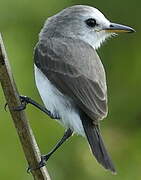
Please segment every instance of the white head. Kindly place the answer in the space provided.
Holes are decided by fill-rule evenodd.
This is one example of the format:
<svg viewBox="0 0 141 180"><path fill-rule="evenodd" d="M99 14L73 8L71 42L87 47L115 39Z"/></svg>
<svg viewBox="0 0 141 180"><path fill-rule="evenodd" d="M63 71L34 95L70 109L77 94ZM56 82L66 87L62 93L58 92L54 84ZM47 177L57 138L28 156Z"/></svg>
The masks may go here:
<svg viewBox="0 0 141 180"><path fill-rule="evenodd" d="M125 26L113 23L112 23L108 20L106 18L98 9L88 6L81 5L77 5L65 9L63 10L59 13L54 16L53 16L47 20L44 27L41 32L42 36L41 38L46 36L49 37L57 36L61 35L65 37L71 37L76 39L80 39L90 44L93 48L98 49L96 48L100 47L101 43L105 41L106 38L117 32L135 32L132 28Z"/></svg>

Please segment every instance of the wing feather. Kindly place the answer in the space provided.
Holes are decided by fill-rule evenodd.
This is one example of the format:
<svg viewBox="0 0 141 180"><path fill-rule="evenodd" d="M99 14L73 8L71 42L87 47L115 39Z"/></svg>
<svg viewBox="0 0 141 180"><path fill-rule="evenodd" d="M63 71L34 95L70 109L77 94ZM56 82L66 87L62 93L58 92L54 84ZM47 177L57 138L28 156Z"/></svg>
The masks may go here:
<svg viewBox="0 0 141 180"><path fill-rule="evenodd" d="M69 38L52 38L43 42L39 42L36 47L34 57L36 66L43 72L55 87L59 89L61 93L73 99L74 103L81 109L89 116L94 120L98 120L101 119L107 115L107 91L105 73L103 66L95 50L88 44L80 40L76 40Z"/></svg>

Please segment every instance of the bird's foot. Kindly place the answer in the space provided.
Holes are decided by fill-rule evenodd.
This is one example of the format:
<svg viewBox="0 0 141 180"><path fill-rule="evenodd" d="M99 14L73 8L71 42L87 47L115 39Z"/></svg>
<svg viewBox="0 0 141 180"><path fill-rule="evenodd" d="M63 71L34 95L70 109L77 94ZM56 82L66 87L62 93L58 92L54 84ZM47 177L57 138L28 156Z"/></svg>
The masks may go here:
<svg viewBox="0 0 141 180"><path fill-rule="evenodd" d="M18 96L20 97L21 105L14 108L12 109L15 111L20 111L26 109L26 106L29 102L29 98L26 96ZM8 107L7 101L4 106L4 109L7 113L7 105Z"/></svg>
<svg viewBox="0 0 141 180"><path fill-rule="evenodd" d="M21 105L14 108L15 111L21 111L27 108L26 107L26 106L29 102L30 104L29 97L25 96L21 96L23 95L19 96L20 97Z"/></svg>
<svg viewBox="0 0 141 180"><path fill-rule="evenodd" d="M48 159L49 159L50 155L42 155L41 157L41 161L40 161L38 166L36 168L28 167L27 172L28 173L29 173L34 170L34 171L39 169L45 166Z"/></svg>

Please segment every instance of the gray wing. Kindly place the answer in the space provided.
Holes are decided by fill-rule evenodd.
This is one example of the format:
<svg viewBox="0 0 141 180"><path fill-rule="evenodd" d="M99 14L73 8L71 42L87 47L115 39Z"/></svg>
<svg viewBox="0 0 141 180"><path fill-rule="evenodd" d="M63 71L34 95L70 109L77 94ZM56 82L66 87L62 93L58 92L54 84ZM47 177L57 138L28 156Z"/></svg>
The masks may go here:
<svg viewBox="0 0 141 180"><path fill-rule="evenodd" d="M71 98L79 108L85 112L91 119L96 120L101 119L107 115L107 92L105 74L103 66L95 50L88 44L80 40L74 40L70 38L52 38L38 43L35 49L34 57L36 66L43 72L55 87L60 90L61 93Z"/></svg>

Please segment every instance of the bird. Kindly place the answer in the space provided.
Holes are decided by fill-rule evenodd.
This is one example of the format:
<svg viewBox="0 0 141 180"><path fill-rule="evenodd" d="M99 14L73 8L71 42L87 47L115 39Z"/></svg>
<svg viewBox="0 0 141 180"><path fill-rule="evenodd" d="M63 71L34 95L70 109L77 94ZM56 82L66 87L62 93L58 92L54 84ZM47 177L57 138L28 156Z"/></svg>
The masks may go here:
<svg viewBox="0 0 141 180"><path fill-rule="evenodd" d="M100 48L104 41L118 33L123 32L136 32L133 28L123 25L110 22L99 10L93 7L85 5L74 5L63 10L51 17L47 19L39 35L39 39L34 50L34 69L36 85L42 100L46 108L50 114L51 118L55 119L64 126L66 130L62 138L50 153L41 156L40 167L44 166L46 162L53 153L70 137L74 134L77 134L83 137L86 137L92 153L96 159L98 163L102 165L107 170L116 173L114 165L105 146L100 130L100 121L106 117L108 112L107 92L106 77L103 65L97 53L97 49Z"/></svg>

